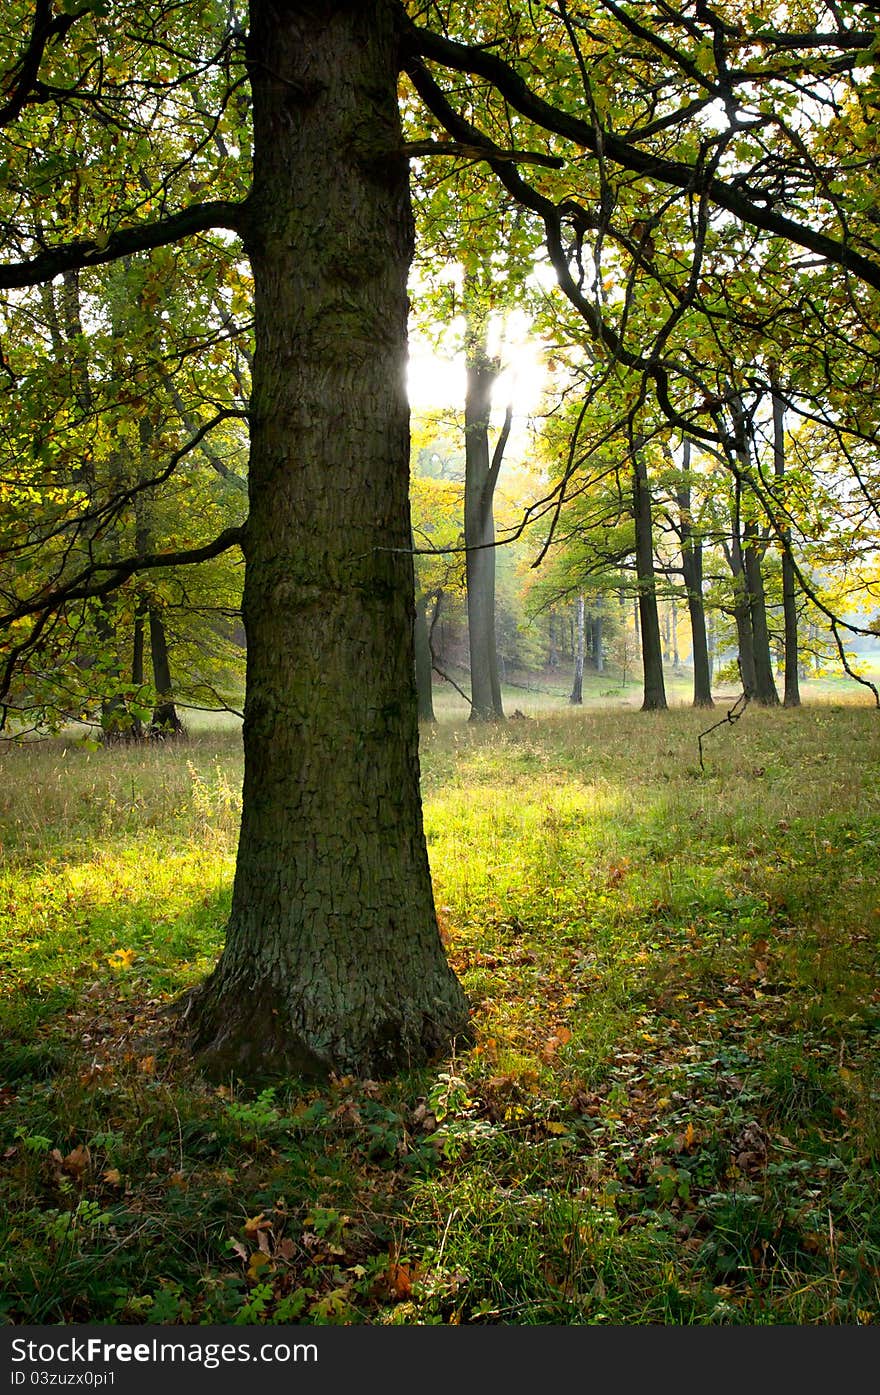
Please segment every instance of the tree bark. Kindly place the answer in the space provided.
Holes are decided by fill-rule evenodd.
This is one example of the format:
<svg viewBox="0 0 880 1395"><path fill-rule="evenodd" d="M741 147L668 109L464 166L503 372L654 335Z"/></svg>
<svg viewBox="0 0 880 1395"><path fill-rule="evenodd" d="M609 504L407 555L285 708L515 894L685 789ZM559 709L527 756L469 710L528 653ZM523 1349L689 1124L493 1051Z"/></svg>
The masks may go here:
<svg viewBox="0 0 880 1395"><path fill-rule="evenodd" d="M711 691L711 680L705 610L703 600L703 562L701 542L693 527L691 508L691 494L688 472L690 465L690 442L685 441L682 478L677 491L677 503L679 514L678 529L681 547L682 572L687 598L692 638L693 670L693 707L710 708L714 706Z"/></svg>
<svg viewBox="0 0 880 1395"><path fill-rule="evenodd" d="M641 640L644 686L642 711L667 709L662 660L662 650L653 559L653 531L650 489L643 454L637 442L633 451L633 513L635 528L639 631Z"/></svg>
<svg viewBox="0 0 880 1395"><path fill-rule="evenodd" d="M252 0L247 54L253 94L254 170L245 241L255 277L255 333L244 615L248 643L242 824L226 945L216 970L187 1008L196 1049L213 1076L340 1072L383 1076L444 1053L469 1031L467 1002L443 952L435 912L421 813L413 637L414 579L410 546L408 409L405 385L407 278L414 237L397 102L398 12L393 0L338 0L318 6L308 0Z"/></svg>
<svg viewBox="0 0 880 1395"><path fill-rule="evenodd" d="M600 611L593 619L593 661L597 673L601 675L604 671L604 637L603 616Z"/></svg>
<svg viewBox="0 0 880 1395"><path fill-rule="evenodd" d="M582 705L582 694L584 659L585 620L585 603L583 594L579 594L576 601L575 614L576 649L575 656L573 685L569 700L572 705Z"/></svg>
<svg viewBox="0 0 880 1395"><path fill-rule="evenodd" d="M495 580L496 572L494 506L494 493L510 423L509 413L494 453L490 456L489 431L493 389L499 374L499 363L489 357L486 339L486 314L478 298L479 292L465 282L466 347L465 456L465 484L464 517L471 695L471 721L504 720L499 674L495 627Z"/></svg>
<svg viewBox="0 0 880 1395"><path fill-rule="evenodd" d="M783 706L788 708L801 706L799 686L799 651L797 603L797 583L794 563L791 553L791 529L784 524L781 530L783 544L781 564L784 625L784 691ZM776 479L783 482L785 470L784 403L775 391L772 397L774 437L774 471Z"/></svg>

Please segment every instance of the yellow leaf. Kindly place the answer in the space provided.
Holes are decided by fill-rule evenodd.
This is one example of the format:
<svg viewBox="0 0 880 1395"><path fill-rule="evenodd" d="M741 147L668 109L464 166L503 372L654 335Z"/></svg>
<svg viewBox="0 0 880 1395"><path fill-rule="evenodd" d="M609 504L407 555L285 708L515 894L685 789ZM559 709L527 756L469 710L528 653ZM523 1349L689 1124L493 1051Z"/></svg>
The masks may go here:
<svg viewBox="0 0 880 1395"><path fill-rule="evenodd" d="M566 1127L563 1123L556 1121L549 1121L545 1124L545 1128L548 1133L555 1135L563 1135L566 1131Z"/></svg>
<svg viewBox="0 0 880 1395"><path fill-rule="evenodd" d="M128 949L115 949L112 954L105 956L108 963L115 968L130 968L136 957L135 951Z"/></svg>
<svg viewBox="0 0 880 1395"><path fill-rule="evenodd" d="M115 1168L109 1168L102 1175L104 1181L110 1185L118 1187L122 1185L122 1178L119 1169Z"/></svg>
<svg viewBox="0 0 880 1395"><path fill-rule="evenodd" d="M264 1213L260 1212L255 1216L246 1220L244 1227L244 1231L246 1235L252 1237L257 1234L261 1230L271 1228L272 1222L266 1219Z"/></svg>
<svg viewBox="0 0 880 1395"><path fill-rule="evenodd" d="M156 1066L155 1055L149 1055L142 1058L139 1062L139 1068L142 1073L150 1075L155 1074Z"/></svg>
<svg viewBox="0 0 880 1395"><path fill-rule="evenodd" d="M271 1262L268 1255L258 1250L251 1256L248 1268L247 1275L249 1279L254 1280L259 1279L260 1270Z"/></svg>

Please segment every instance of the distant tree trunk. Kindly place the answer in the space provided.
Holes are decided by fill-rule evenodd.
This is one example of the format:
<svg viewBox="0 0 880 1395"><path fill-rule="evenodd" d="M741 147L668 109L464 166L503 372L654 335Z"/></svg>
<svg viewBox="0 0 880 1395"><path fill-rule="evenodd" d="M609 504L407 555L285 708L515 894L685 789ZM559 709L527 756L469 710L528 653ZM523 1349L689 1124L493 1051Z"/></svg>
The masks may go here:
<svg viewBox="0 0 880 1395"><path fill-rule="evenodd" d="M143 606L139 603L136 610L134 621L132 660L132 686L136 693L143 686L144 678L145 631ZM139 714L133 713L131 719L131 733L134 740L141 740L143 733L143 726Z"/></svg>
<svg viewBox="0 0 880 1395"><path fill-rule="evenodd" d="M671 662L671 612L668 602L663 608L662 637L662 655L664 662Z"/></svg>
<svg viewBox="0 0 880 1395"><path fill-rule="evenodd" d="M602 674L604 670L604 650L603 617L600 611L593 619L593 660L597 673Z"/></svg>
<svg viewBox="0 0 880 1395"><path fill-rule="evenodd" d="M642 657L640 611L638 596L633 598L633 620L634 642L634 650L635 658L640 661Z"/></svg>
<svg viewBox="0 0 880 1395"><path fill-rule="evenodd" d="M496 568L494 512L494 493L512 418L509 410L493 454L490 456L489 431L493 389L500 371L499 363L488 356L486 311L479 301L479 292L465 279L466 350L465 453L465 485L464 518L471 694L471 721L501 720L504 716L499 678L495 626L495 582Z"/></svg>
<svg viewBox="0 0 880 1395"><path fill-rule="evenodd" d="M755 521L750 519L746 524L743 536L745 546L743 552L746 581L749 597L755 673L755 700L762 706L778 706L779 700L774 678L766 611L766 601L761 564L762 547Z"/></svg>
<svg viewBox="0 0 880 1395"><path fill-rule="evenodd" d="M155 606L150 606L149 612L150 648L156 701L151 722L151 730L154 734L166 737L178 737L184 735L184 726L177 713L174 698L166 631L160 610Z"/></svg>
<svg viewBox="0 0 880 1395"><path fill-rule="evenodd" d="M740 678L745 695L751 699L756 694L756 679L751 610L741 540L741 485L738 477L735 483L734 501L731 519L730 545L723 544L725 553L733 580L733 613L737 631Z"/></svg>
<svg viewBox="0 0 880 1395"><path fill-rule="evenodd" d="M799 652L797 602L797 583L794 563L791 553L791 528L783 524L782 531L782 584L784 627L784 693L783 706L788 708L801 706L799 686ZM784 403L775 391L772 397L774 437L774 476L781 482L785 475Z"/></svg>
<svg viewBox="0 0 880 1395"><path fill-rule="evenodd" d="M710 660L703 595L703 562L701 542L693 527L691 508L691 496L688 472L690 465L690 442L684 441L683 469L677 495L683 581L686 589L692 640L693 666L693 707L712 708Z"/></svg>
<svg viewBox="0 0 880 1395"><path fill-rule="evenodd" d="M585 603L583 594L578 594L575 606L575 620L576 646L573 685L569 700L572 705L582 705L582 694L584 659L585 622Z"/></svg>
<svg viewBox="0 0 880 1395"><path fill-rule="evenodd" d="M131 720L124 699L118 691L123 682L123 673L121 664L116 657L118 653L116 629L107 613L102 609L97 612L95 620L95 630L102 652L101 663L103 672L106 676L105 696L101 700L100 716L102 741L108 744L127 740L131 733Z"/></svg>
<svg viewBox="0 0 880 1395"><path fill-rule="evenodd" d="M143 609L139 607L136 613L134 623L132 661L132 686L136 688L142 686L144 681L144 658L145 652L144 613Z"/></svg>
<svg viewBox="0 0 880 1395"><path fill-rule="evenodd" d="M733 612L737 631L738 653L738 662L743 690L749 698L754 698L756 691L756 679L754 649L750 606L740 544L735 540L729 557L733 578L734 601Z"/></svg>
<svg viewBox="0 0 880 1395"><path fill-rule="evenodd" d="M680 660L677 631L678 627L678 622L677 605L674 596L670 602L671 619L670 620L672 640L672 657L673 665L676 670L680 668Z"/></svg>
<svg viewBox="0 0 880 1395"><path fill-rule="evenodd" d="M738 577L739 588L736 600L738 633L741 639L740 661L744 687L747 673L751 686L748 694L763 706L778 705L779 700L774 683L766 611L766 600L760 561L762 546L755 518L742 519L742 484L751 474L749 442L750 428L740 399L734 395L732 406L737 470L736 481L734 527L734 555L740 570Z"/></svg>
<svg viewBox="0 0 880 1395"><path fill-rule="evenodd" d="M555 611L551 610L549 615L548 634L548 667L555 670L559 665L559 654L557 646L556 629L556 615Z"/></svg>
<svg viewBox="0 0 880 1395"><path fill-rule="evenodd" d="M636 556L636 569L638 584L638 612L641 641L644 687L642 711L667 709L663 670L661 641L653 557L653 531L650 489L643 455L638 441L633 448L633 513L635 524Z"/></svg>
<svg viewBox="0 0 880 1395"><path fill-rule="evenodd" d="M432 723L436 721L433 705L433 667L427 611L429 596L424 594L416 598L414 633L416 684L418 697L418 716L421 721Z"/></svg>
<svg viewBox="0 0 880 1395"><path fill-rule="evenodd" d="M470 1036L468 1004L446 957L438 930L421 812L413 641L414 579L410 542L408 407L405 388L407 289L413 230L397 100L401 34L399 6L390 0L318 5L309 0L251 0L247 47L254 134L253 174L244 239L253 272L255 341L244 603L247 649L242 823L226 944L216 969L187 1006L195 1051L214 1077L347 1073L366 1078L414 1068Z"/></svg>

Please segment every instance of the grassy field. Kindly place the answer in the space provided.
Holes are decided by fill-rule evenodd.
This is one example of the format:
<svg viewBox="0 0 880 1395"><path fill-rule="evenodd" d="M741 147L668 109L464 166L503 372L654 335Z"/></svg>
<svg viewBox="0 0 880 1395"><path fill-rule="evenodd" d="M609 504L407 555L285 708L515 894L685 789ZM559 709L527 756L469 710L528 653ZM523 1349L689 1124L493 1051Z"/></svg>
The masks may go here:
<svg viewBox="0 0 880 1395"><path fill-rule="evenodd" d="M680 708L658 717L590 704L475 731L449 714L422 741L426 825L443 935L472 1002L478 1042L472 1051L390 1083L336 1079L321 1089L291 1083L258 1093L203 1083L173 1036L167 1003L210 968L221 943L234 859L241 767L238 731L207 725L185 745L106 751L56 741L0 754L0 1319L7 1322L493 1324L868 1324L880 1320L880 778L880 715L855 701L773 713L754 710L705 738L705 772L699 769L697 739L712 717ZM508 710L529 708L510 690Z"/></svg>

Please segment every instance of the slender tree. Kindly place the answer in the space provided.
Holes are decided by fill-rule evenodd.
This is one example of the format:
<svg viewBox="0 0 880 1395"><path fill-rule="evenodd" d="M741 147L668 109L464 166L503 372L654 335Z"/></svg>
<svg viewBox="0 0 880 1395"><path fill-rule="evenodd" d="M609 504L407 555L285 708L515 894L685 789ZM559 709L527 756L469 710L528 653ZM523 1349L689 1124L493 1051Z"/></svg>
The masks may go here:
<svg viewBox="0 0 880 1395"><path fill-rule="evenodd" d="M465 536L471 697L471 721L501 720L504 716L499 675L496 633L496 574L494 497L512 421L512 408L507 409L503 425L492 450L489 439L493 391L502 367L499 360L489 354L487 305L475 276L466 277L464 298L466 387L465 416L465 462L464 531Z"/></svg>
<svg viewBox="0 0 880 1395"><path fill-rule="evenodd" d="M713 707L705 610L703 598L703 559L701 538L693 525L690 473L691 445L686 439L683 446L683 462L676 493L678 512L677 526L680 543L682 574L686 591L692 638L693 672L693 706L705 708Z"/></svg>
<svg viewBox="0 0 880 1395"><path fill-rule="evenodd" d="M651 493L644 453L644 441L639 437L631 439L632 509L635 526L635 546L638 617L643 669L643 711L666 710L667 705L663 669L661 640L656 589Z"/></svg>
<svg viewBox="0 0 880 1395"><path fill-rule="evenodd" d="M783 705L788 708L800 706L799 675L799 653L796 574L792 554L792 529L784 521L780 529L784 631L784 692ZM785 478L785 405L775 391L772 396L774 473L779 486Z"/></svg>
<svg viewBox="0 0 880 1395"><path fill-rule="evenodd" d="M574 705L581 705L583 700L582 695L584 663L585 621L585 602L583 593L579 593L575 603L575 656L573 684L569 702Z"/></svg>

